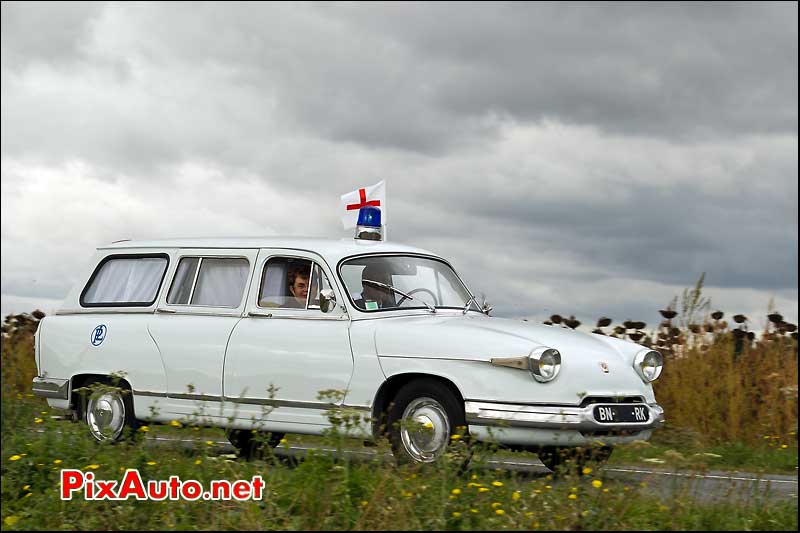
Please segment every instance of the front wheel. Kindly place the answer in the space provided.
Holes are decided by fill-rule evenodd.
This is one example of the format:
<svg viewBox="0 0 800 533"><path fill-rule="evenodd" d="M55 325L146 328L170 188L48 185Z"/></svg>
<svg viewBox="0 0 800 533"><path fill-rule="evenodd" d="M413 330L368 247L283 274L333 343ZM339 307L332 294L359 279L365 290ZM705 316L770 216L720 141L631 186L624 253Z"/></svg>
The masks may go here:
<svg viewBox="0 0 800 533"><path fill-rule="evenodd" d="M453 435L457 435L466 425L463 406L451 391L437 381L427 379L409 382L399 390L388 413L389 437L397 463L433 463L445 453Z"/></svg>

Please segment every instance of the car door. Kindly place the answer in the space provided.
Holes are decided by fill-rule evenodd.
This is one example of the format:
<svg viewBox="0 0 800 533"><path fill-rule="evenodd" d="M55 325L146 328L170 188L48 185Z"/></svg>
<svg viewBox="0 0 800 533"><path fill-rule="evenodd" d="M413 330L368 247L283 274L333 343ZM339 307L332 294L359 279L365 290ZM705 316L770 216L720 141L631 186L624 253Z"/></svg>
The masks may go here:
<svg viewBox="0 0 800 533"><path fill-rule="evenodd" d="M327 285L333 289L339 304L344 300L341 291L329 282L333 279L327 264L314 254L302 251L265 249L260 252L248 299L246 316L237 324L231 336L226 356L224 374L224 392L227 402L234 402L236 418L263 418L265 406L269 408L269 420L321 426L328 425L325 411L333 404L342 404L342 398L320 398L319 393L326 390L346 391L353 372L353 360L349 338L349 318L343 304L328 313L321 312L318 302L318 291ZM299 305L285 276L292 276L292 268L311 271L306 301ZM291 278L301 285L303 278Z"/></svg>
<svg viewBox="0 0 800 533"><path fill-rule="evenodd" d="M222 400L222 380L225 349L232 330L241 319L244 312L246 296L258 250L233 250L226 252L210 249L182 249L178 255L177 265L168 290L164 292L157 311L149 325L149 330L161 353L167 379L167 408L169 412L186 415L201 414L214 418L222 416L219 407Z"/></svg>

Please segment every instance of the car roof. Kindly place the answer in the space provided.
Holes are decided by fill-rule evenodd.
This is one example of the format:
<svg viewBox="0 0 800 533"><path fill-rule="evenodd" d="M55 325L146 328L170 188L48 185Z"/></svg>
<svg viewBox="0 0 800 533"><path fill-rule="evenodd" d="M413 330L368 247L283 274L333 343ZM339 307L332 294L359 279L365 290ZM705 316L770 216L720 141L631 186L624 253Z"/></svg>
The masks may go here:
<svg viewBox="0 0 800 533"><path fill-rule="evenodd" d="M107 245L98 247L98 250L159 249L189 248L196 249L245 249L270 248L300 250L315 252L330 261L336 262L345 257L368 253L411 253L440 257L436 254L423 249L394 242L347 239L331 239L308 237L287 237L271 236L269 237L193 238L178 238L135 241L131 240L117 241Z"/></svg>

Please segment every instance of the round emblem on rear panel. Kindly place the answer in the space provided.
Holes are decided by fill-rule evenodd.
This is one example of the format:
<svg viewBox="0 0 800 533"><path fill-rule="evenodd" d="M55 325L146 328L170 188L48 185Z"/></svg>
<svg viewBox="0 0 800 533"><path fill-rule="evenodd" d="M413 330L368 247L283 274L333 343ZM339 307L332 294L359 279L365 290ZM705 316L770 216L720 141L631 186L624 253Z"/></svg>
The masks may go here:
<svg viewBox="0 0 800 533"><path fill-rule="evenodd" d="M607 363L605 362L600 362L600 366L603 372L605 373L609 373L609 367Z"/></svg>
<svg viewBox="0 0 800 533"><path fill-rule="evenodd" d="M91 338L91 343L95 346L99 346L104 340L106 336L107 331L107 327L104 325L98 325L93 331Z"/></svg>

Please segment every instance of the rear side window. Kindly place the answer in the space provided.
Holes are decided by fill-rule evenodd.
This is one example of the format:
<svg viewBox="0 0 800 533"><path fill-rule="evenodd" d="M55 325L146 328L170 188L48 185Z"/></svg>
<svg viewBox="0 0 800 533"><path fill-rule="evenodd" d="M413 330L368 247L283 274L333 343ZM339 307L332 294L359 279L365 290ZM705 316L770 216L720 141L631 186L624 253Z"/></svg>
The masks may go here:
<svg viewBox="0 0 800 533"><path fill-rule="evenodd" d="M168 257L162 254L157 255L134 255L110 256L104 259L97 268L81 294L80 302L83 307L122 306L150 306L155 302L168 264Z"/></svg>
<svg viewBox="0 0 800 533"><path fill-rule="evenodd" d="M237 308L241 303L249 274L249 262L243 258L227 258L187 257L181 259L171 287L167 297L167 304Z"/></svg>

